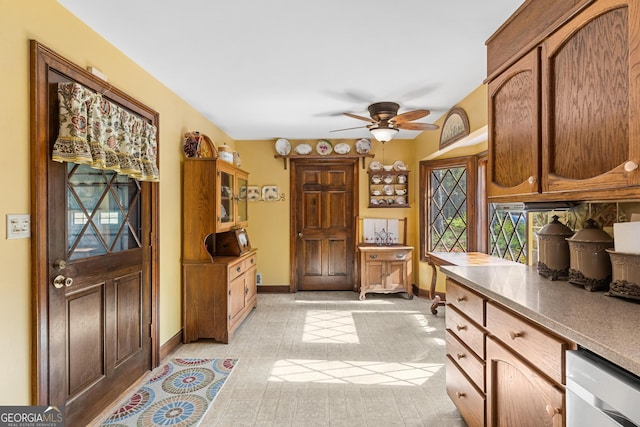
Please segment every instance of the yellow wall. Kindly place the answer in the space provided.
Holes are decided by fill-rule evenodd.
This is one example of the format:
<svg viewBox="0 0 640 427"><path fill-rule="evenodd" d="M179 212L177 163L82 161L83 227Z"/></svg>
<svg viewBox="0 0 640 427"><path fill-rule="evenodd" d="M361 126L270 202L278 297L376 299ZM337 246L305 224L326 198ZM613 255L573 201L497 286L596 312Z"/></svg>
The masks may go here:
<svg viewBox="0 0 640 427"><path fill-rule="evenodd" d="M181 154L182 133L191 129L198 130L212 137L218 145L226 142L233 146L235 142L177 96L77 19L56 2L51 0L0 0L0 127L2 134L0 142L4 155L0 157L0 180L2 184L2 196L0 200L0 217L4 223L6 214L30 213L29 90L29 40L34 39L82 67L93 66L107 74L110 83L151 107L160 113L160 229L161 239L160 262L160 315L161 343L175 334L181 329L180 220ZM0 405L30 404L30 300L30 239L12 240L0 239L0 264L3 277L0 288Z"/></svg>
<svg viewBox="0 0 640 427"><path fill-rule="evenodd" d="M249 202L249 225L248 230L252 246L259 249L258 271L262 273L264 286L289 286L290 256L289 250L290 220L289 215L291 194L289 189L290 177L290 167L285 171L282 159L275 159L275 140L236 140L236 148L241 155L242 168L250 172L249 181L250 185L278 185L281 193L285 194L285 202ZM360 159L358 163L360 200L360 215L370 217L407 217L409 226L413 225L414 209L368 209L368 177ZM386 144L384 156L385 164L391 164L396 160L401 160L408 164L412 159L413 144L411 140L398 139ZM382 162L382 145L376 141L372 144L371 153L375 154L375 160ZM318 139L312 140L290 140L293 149L298 144L306 143L315 148ZM331 142L334 146L342 142L354 147L356 139L332 139ZM412 233L408 236L409 244L415 244ZM416 195L412 193L409 202L414 205ZM365 162L366 168L372 159L367 158Z"/></svg>
<svg viewBox="0 0 640 427"><path fill-rule="evenodd" d="M483 127L488 123L487 110L488 103L487 98L488 94L486 85L481 85L459 102L456 106L460 107L465 110L469 120L469 125L471 133ZM414 170L419 171L419 162L438 150L440 134L439 130L434 132L424 132L417 136L415 140L415 152L414 163L410 166ZM483 151L487 150L487 142L485 141L475 145L453 150L438 158L447 158L477 154ZM432 269L426 262L420 262L417 271L417 279L418 286L422 289L429 289L432 277ZM439 293L444 291L444 279L443 275L438 275L438 281L436 289ZM444 116L434 123L442 126L445 116ZM419 224L415 223L415 234L419 236ZM416 188L418 182L416 181L413 188ZM416 179L418 174L414 174L414 179ZM419 215L418 211L415 215Z"/></svg>

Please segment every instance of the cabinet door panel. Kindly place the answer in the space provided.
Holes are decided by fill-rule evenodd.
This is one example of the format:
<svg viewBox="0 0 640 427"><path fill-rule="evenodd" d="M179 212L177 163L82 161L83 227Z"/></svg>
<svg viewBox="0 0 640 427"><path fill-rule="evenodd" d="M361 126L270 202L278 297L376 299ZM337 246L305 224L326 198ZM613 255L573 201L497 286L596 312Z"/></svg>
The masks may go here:
<svg viewBox="0 0 640 427"><path fill-rule="evenodd" d="M240 317L245 307L245 275L242 275L229 282L229 305L230 327L232 330L234 324Z"/></svg>
<svg viewBox="0 0 640 427"><path fill-rule="evenodd" d="M564 393L520 359L489 336L487 340L487 425L493 427L510 427L514 426L529 427L560 427L564 425L563 414Z"/></svg>
<svg viewBox="0 0 640 427"><path fill-rule="evenodd" d="M493 196L539 193L539 170L540 148L539 128L540 124L539 87L540 83L539 68L539 51L536 49L530 53L489 83L489 128L488 195Z"/></svg>
<svg viewBox="0 0 640 427"><path fill-rule="evenodd" d="M544 78L543 135L543 192L622 187L639 183L639 171L625 172L624 165L630 159L638 164L638 116L637 105L640 86L640 71L637 65L640 61L640 23L639 6L619 0L604 0L595 3L573 19L571 23L550 37L543 45L543 74Z"/></svg>
<svg viewBox="0 0 640 427"><path fill-rule="evenodd" d="M400 288L404 289L406 286L406 264L403 260L402 262L394 261L387 262L385 285L386 289L396 289Z"/></svg>

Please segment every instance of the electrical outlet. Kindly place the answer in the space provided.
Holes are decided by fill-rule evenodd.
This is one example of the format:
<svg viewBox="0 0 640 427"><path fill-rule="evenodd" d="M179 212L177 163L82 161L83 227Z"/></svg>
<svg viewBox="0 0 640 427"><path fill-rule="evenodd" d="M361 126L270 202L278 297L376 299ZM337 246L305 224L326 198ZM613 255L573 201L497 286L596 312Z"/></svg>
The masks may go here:
<svg viewBox="0 0 640 427"><path fill-rule="evenodd" d="M262 285L262 273L257 273L256 276L256 284L258 285Z"/></svg>
<svg viewBox="0 0 640 427"><path fill-rule="evenodd" d="M30 219L30 214L6 214L7 226L7 230L6 239L18 239L29 238L31 234Z"/></svg>

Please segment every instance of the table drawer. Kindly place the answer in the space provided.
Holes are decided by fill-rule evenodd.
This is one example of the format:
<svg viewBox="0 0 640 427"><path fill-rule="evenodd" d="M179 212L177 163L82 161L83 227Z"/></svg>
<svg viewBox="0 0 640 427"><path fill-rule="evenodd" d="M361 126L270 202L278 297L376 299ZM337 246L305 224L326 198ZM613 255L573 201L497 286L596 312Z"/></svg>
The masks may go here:
<svg viewBox="0 0 640 427"><path fill-rule="evenodd" d="M411 250L398 249L398 250L389 249L385 250L370 251L364 252L365 259L368 261L404 261L410 258Z"/></svg>
<svg viewBox="0 0 640 427"><path fill-rule="evenodd" d="M479 325L485 325L485 300L482 296L450 279L447 279L446 284L446 299L448 304L455 305L458 309Z"/></svg>
<svg viewBox="0 0 640 427"><path fill-rule="evenodd" d="M564 353L568 348L567 342L536 326L519 316L492 302L488 302L486 309L487 328L490 334L496 337L506 346L510 348L551 379L559 383L565 384L564 359Z"/></svg>
<svg viewBox="0 0 640 427"><path fill-rule="evenodd" d="M446 352L449 357L454 360L465 373L475 384L480 390L485 391L485 365L484 361L480 359L461 342L451 331L447 331L446 336Z"/></svg>
<svg viewBox="0 0 640 427"><path fill-rule="evenodd" d="M483 360L485 356L485 343L484 338L485 334L484 330L477 325L462 314L453 306L447 306L445 323L447 328L478 356Z"/></svg>
<svg viewBox="0 0 640 427"><path fill-rule="evenodd" d="M447 393L458 409L460 413L469 427L482 427L485 423L485 398L484 394L479 392L451 360L448 356L446 362L446 379L447 377L446 387Z"/></svg>

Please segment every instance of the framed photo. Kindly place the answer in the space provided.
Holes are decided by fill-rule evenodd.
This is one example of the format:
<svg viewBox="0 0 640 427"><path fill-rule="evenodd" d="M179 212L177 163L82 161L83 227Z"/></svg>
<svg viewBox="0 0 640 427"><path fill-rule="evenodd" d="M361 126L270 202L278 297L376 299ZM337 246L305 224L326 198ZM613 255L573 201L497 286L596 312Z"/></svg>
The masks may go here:
<svg viewBox="0 0 640 427"><path fill-rule="evenodd" d="M449 111L446 117L441 131L439 147L441 149L469 135L470 131L468 118L465 111L462 108L456 107Z"/></svg>

